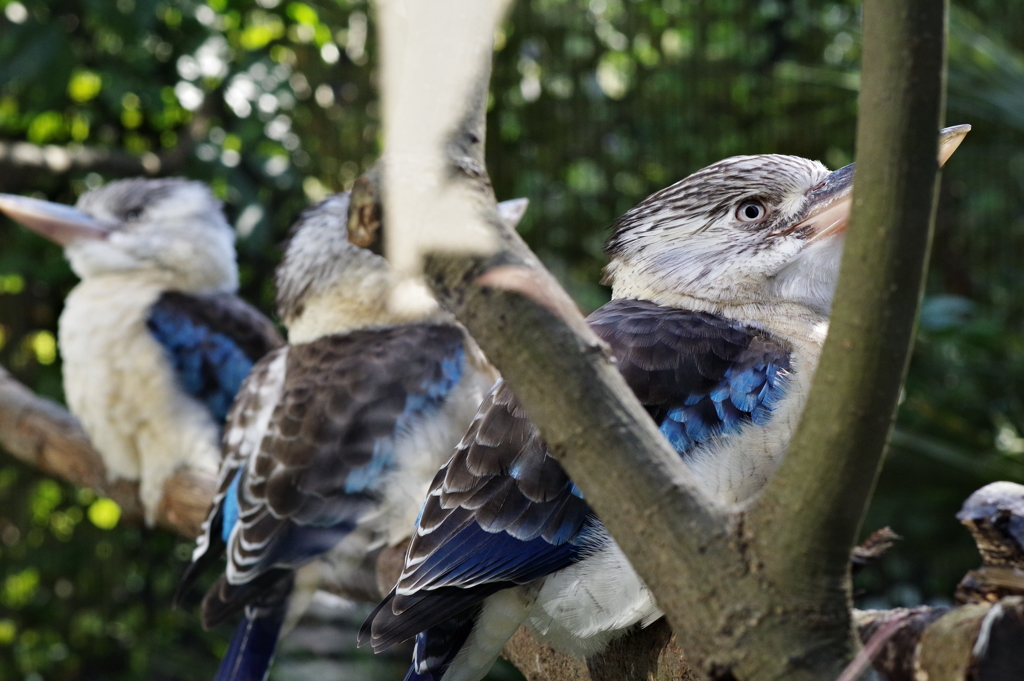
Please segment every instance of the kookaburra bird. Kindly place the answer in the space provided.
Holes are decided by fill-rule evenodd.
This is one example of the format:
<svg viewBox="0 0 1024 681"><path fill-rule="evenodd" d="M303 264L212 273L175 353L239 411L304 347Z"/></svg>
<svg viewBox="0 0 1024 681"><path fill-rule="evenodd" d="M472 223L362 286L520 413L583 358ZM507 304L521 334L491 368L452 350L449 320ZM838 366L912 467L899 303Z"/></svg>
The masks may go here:
<svg viewBox="0 0 1024 681"><path fill-rule="evenodd" d="M853 166L830 173L822 164L795 156L739 156L718 162L647 198L617 221L605 248L613 300L589 316L589 326L608 344L620 371L670 443L713 497L727 503L741 502L757 492L777 467L803 408L826 333L851 198ZM485 400L466 436L433 481L396 587L365 624L360 638L378 650L416 635L415 657L406 681L476 681L482 679L510 636L524 623L544 642L580 656L593 654L634 625L646 625L662 615L650 593L571 480L555 460L507 385L500 382ZM943 159L951 153L968 128L964 126L943 133Z"/></svg>
<svg viewBox="0 0 1024 681"><path fill-rule="evenodd" d="M958 586L955 596L958 602L994 602L1006 596L1024 594L1024 485L1003 481L989 484L974 492L965 502L956 517L970 530L982 559L982 566L967 573Z"/></svg>
<svg viewBox="0 0 1024 681"><path fill-rule="evenodd" d="M69 293L59 320L59 342L66 402L105 461L109 477L139 480L141 500L149 523L154 522L166 480L180 466L187 465L215 475L219 464L221 427L237 391L255 361L282 342L270 321L235 295L238 279L233 230L224 217L221 206L205 184L179 179L127 179L82 194L75 208L25 197L0 195L0 211L62 246L72 268L82 281Z"/></svg>
<svg viewBox="0 0 1024 681"><path fill-rule="evenodd" d="M352 569L373 546L395 543L409 536L433 475L460 440L496 375L472 341L422 286L416 301L406 301L397 312L389 303L400 278L385 259L365 247L375 241L377 222L356 220L348 231L349 197L346 193L331 198L303 214L277 273L278 311L288 331L288 345L271 353L255 366L235 402L226 428L219 490L181 588L186 590L200 572L226 552L227 568L202 601L203 622L208 628L243 610L243 616L221 665L217 681L260 681L266 674L286 616L301 611L307 587L337 578L327 573Z"/></svg>

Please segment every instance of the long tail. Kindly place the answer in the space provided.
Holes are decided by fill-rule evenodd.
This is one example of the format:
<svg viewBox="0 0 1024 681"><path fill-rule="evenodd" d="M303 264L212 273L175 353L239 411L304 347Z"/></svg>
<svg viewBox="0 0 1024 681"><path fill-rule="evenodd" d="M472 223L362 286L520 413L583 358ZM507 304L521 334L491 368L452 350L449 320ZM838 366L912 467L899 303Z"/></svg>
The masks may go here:
<svg viewBox="0 0 1024 681"><path fill-rule="evenodd" d="M287 607L286 602L277 604L275 608L246 607L245 616L239 624L218 670L215 681L264 681L273 658L279 634L284 621Z"/></svg>
<svg viewBox="0 0 1024 681"><path fill-rule="evenodd" d="M481 606L477 606L426 630L416 636L412 664L403 681L441 681L452 662L467 640L477 619Z"/></svg>

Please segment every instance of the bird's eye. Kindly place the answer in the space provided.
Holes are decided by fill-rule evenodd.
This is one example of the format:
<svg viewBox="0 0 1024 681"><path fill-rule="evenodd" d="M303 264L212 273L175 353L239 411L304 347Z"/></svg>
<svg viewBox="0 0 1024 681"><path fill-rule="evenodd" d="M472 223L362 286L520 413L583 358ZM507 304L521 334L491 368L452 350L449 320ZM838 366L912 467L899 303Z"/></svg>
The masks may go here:
<svg viewBox="0 0 1024 681"><path fill-rule="evenodd" d="M125 221L132 221L136 220L141 216L143 212L141 208L132 208L125 212L124 217Z"/></svg>
<svg viewBox="0 0 1024 681"><path fill-rule="evenodd" d="M764 205L758 201L748 201L741 204L737 210L736 215L741 222L750 223L758 222L766 216L767 211Z"/></svg>

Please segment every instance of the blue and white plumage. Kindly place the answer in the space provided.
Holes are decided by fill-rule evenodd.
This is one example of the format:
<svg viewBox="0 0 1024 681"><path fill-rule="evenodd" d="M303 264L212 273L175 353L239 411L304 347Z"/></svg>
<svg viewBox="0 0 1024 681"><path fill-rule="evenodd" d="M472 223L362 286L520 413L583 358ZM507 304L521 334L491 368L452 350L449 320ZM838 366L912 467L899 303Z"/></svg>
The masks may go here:
<svg viewBox="0 0 1024 681"><path fill-rule="evenodd" d="M372 548L407 538L432 476L461 437L496 376L462 328L445 315L424 289L397 311L388 304L399 278L383 258L353 243L346 231L349 197L341 194L306 212L300 221L277 276L279 313L288 330L289 344L263 358L247 379L231 412L225 434L219 490L182 586L186 589L203 569L226 553L227 569L203 600L203 623L210 627L240 611L244 614L217 676L218 681L257 681L264 678L286 618L301 610L306 592L354 568ZM364 244L367 234L350 235Z"/></svg>
<svg viewBox="0 0 1024 681"><path fill-rule="evenodd" d="M647 198L617 221L606 248L613 300L588 317L590 328L609 345L620 372L663 433L710 495L725 503L740 503L757 493L778 465L801 414L825 336L851 198L853 165L830 173L822 164L793 156L741 156L718 162ZM547 451L540 435L505 384L499 382L487 397L465 437L432 483L396 587L365 623L359 639L378 650L415 635L414 659L405 681L477 681L484 676L510 636L524 623L545 643L584 657L599 651L613 638L638 625L645 626L662 615L653 597L567 475ZM947 159L969 127L944 130L940 161Z"/></svg>
<svg viewBox="0 0 1024 681"><path fill-rule="evenodd" d="M253 363L282 340L266 318L234 295L238 284L233 231L224 218L220 204L204 184L178 179L117 181L82 195L75 208L22 197L0 195L0 211L62 245L80 283L69 293L58 325L66 401L103 457L110 477L140 480L140 496L149 522L154 521L166 479L183 464L215 475L218 466L220 430L230 404Z"/></svg>
<svg viewBox="0 0 1024 681"><path fill-rule="evenodd" d="M821 164L791 156L735 157L712 165L647 199L618 220L607 247L613 300L590 316L589 325L609 346L623 376L676 450L713 495L726 502L744 501L761 487L782 456L803 405L825 333L840 254L852 174L849 168L830 174ZM567 475L547 451L540 435L505 384L499 384L489 395L454 456L435 477L396 588L365 624L361 639L379 649L416 635L416 648L407 681L476 681L484 676L505 643L521 624L528 624L545 642L578 655L590 655L635 625L646 625L661 615L652 596Z"/></svg>

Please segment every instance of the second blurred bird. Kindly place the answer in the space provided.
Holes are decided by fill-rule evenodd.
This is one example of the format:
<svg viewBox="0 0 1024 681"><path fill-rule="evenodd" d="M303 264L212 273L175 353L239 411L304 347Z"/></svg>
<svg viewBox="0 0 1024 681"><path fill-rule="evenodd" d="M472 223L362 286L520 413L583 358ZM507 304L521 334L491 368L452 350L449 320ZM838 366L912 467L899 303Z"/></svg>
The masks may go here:
<svg viewBox="0 0 1024 681"><path fill-rule="evenodd" d="M265 678L282 627L303 610L314 587L356 567L374 546L397 543L408 536L434 472L452 453L496 375L465 331L440 309L424 288L416 301L404 301L397 313L388 301L399 278L384 259L367 248L377 239L378 220L363 220L356 210L349 230L349 195L344 193L328 199L301 216L277 276L279 316L288 328L288 345L267 355L247 377L227 421L218 493L179 593L183 593L207 567L226 554L227 568L202 601L203 625L212 627L242 610L243 616L220 667L216 681L258 681Z"/></svg>
<svg viewBox="0 0 1024 681"><path fill-rule="evenodd" d="M156 521L167 479L183 465L215 475L219 460L220 429L238 389L255 361L283 341L267 318L235 295L239 283L234 246L235 233L223 216L220 203L203 183L174 178L119 180L83 194L75 208L32 198L0 194L0 211L60 245L81 281L69 294L59 320L59 342L66 400L105 462L109 477L140 481L140 497L149 524Z"/></svg>

